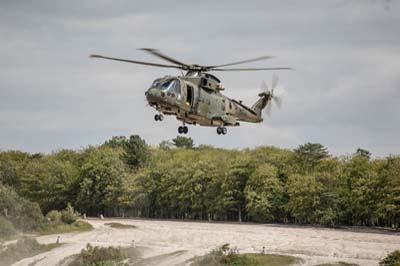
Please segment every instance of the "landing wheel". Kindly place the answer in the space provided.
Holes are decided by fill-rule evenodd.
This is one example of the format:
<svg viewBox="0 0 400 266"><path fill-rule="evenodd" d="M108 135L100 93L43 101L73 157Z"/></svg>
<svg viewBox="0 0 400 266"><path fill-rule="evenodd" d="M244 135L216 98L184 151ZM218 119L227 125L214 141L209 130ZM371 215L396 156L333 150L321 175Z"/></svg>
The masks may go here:
<svg viewBox="0 0 400 266"><path fill-rule="evenodd" d="M163 121L163 117L164 118L162 114L157 114L154 116L154 120L157 121Z"/></svg>
<svg viewBox="0 0 400 266"><path fill-rule="evenodd" d="M183 126L179 126L178 129L178 133L180 134L184 133L184 127Z"/></svg>
<svg viewBox="0 0 400 266"><path fill-rule="evenodd" d="M227 133L227 128L226 127L222 127L221 129L221 133L224 135L228 134Z"/></svg>
<svg viewBox="0 0 400 266"><path fill-rule="evenodd" d="M183 128L183 133L186 134L188 133L188 128L189 127L185 126Z"/></svg>
<svg viewBox="0 0 400 266"><path fill-rule="evenodd" d="M227 133L227 128L223 126L224 127L217 127L217 134L219 135L223 134L221 135L226 135Z"/></svg>

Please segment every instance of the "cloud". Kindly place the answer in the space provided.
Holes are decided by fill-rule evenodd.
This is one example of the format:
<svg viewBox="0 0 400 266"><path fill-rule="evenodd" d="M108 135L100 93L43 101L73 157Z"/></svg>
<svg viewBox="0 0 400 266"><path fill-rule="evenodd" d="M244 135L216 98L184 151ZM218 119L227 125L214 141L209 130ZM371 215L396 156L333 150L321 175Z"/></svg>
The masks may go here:
<svg viewBox="0 0 400 266"><path fill-rule="evenodd" d="M41 0L36 2L3 1L0 5L0 31L2 35L0 46L0 149L21 149L33 152L47 152L59 148L77 148L90 144L97 144L114 135L139 134L152 144L175 137L179 123L172 117L160 124L153 121L154 110L146 106L144 91L155 78L168 74L179 75L178 71L89 59L88 54L95 53L158 62L157 59L135 49L142 47L155 47L185 62L203 64L218 64L266 54L277 58L252 64L256 66L293 66L297 71L279 72L281 89L285 91L282 110L274 110L262 125L243 124L241 128L230 128L227 136L217 136L212 128L191 127L189 131L197 144L209 144L230 148L242 148L260 145L273 145L292 148L307 141L320 142L328 146L332 153L351 153L359 146L369 149L378 156L399 152L397 136L400 132L399 110L400 79L398 75L400 64L399 3L382 1L286 1L249 1L243 2L221 1L169 1L155 4L135 1L80 1L58 2ZM270 81L272 73L264 72L244 73L217 73L226 88L227 95L251 104L256 100L261 80Z"/></svg>

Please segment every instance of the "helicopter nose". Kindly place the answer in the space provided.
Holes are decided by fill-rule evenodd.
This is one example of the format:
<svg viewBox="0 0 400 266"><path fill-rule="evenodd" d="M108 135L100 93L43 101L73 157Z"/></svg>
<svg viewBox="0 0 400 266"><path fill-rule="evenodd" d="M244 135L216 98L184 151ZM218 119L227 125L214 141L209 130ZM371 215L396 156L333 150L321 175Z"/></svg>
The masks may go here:
<svg viewBox="0 0 400 266"><path fill-rule="evenodd" d="M160 92L160 90L156 88L149 88L145 93L145 95L148 101L151 102L157 101L161 99L163 96L163 92Z"/></svg>

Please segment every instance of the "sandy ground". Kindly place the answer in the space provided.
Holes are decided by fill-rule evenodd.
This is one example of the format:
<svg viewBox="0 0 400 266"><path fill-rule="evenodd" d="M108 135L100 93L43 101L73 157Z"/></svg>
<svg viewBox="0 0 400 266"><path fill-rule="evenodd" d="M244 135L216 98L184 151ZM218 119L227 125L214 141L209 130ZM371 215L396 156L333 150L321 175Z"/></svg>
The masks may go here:
<svg viewBox="0 0 400 266"><path fill-rule="evenodd" d="M101 246L126 246L131 245L133 240L137 246L144 247L144 256L147 260L140 265L188 265L187 260L197 255L202 255L217 247L227 243L237 247L240 253L251 252L261 252L263 245L267 253L287 254L300 257L305 260L301 265L314 265L329 262L342 261L367 266L378 265L378 261L389 252L400 248L400 234L391 233L359 232L344 230L304 227L250 224L191 222L124 219L108 219L104 220L93 219L89 220L95 229L89 232L62 234L60 239L63 245L46 253L22 260L13 265L18 266L28 266L55 265L66 257L80 252L88 243ZM116 229L103 225L108 222L116 222L134 225L138 228L130 229ZM58 235L38 236L39 243L54 243Z"/></svg>

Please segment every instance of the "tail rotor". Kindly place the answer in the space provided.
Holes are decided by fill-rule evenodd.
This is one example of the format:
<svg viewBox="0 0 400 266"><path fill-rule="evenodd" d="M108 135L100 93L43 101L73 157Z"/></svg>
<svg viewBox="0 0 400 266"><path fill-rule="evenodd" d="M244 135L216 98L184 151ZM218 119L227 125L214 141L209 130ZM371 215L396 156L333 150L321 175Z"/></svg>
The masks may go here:
<svg viewBox="0 0 400 266"><path fill-rule="evenodd" d="M272 108L272 101L280 110L282 103L282 98L276 95L275 94L275 90L278 84L279 80L278 76L274 73L272 78L271 85L271 90L265 81L262 81L261 86L261 88L262 92L258 95L261 97L265 97L266 101L266 106L265 110L267 115L270 116Z"/></svg>

